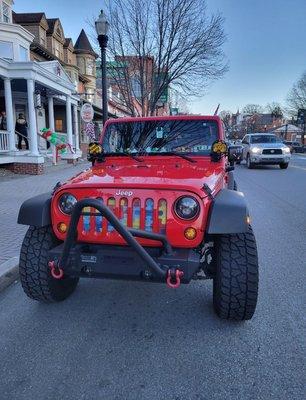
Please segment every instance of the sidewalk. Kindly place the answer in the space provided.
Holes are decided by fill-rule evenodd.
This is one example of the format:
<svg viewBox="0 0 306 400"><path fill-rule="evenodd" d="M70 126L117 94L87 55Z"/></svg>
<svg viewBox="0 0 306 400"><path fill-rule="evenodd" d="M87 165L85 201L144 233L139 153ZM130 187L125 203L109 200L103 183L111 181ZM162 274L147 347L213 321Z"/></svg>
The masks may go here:
<svg viewBox="0 0 306 400"><path fill-rule="evenodd" d="M62 163L57 166L47 167L44 175L37 176L21 175L17 175L9 173L5 173L1 169L0 178L0 265L4 262L13 257L19 256L20 247L27 227L17 224L17 218L20 206L22 202L31 197L51 190L58 181L65 181L91 165L87 161L79 163L75 166L66 163Z"/></svg>

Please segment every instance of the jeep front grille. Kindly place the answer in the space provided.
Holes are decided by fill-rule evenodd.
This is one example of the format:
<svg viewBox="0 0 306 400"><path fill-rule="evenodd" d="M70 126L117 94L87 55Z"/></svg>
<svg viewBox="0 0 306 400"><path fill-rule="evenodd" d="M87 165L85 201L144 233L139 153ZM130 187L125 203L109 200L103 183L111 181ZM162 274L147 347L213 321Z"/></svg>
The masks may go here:
<svg viewBox="0 0 306 400"><path fill-rule="evenodd" d="M160 199L156 202L151 198L142 199L138 198L128 198L124 197L120 198L111 197L104 199L101 198L120 220L125 226L137 229L142 229L147 231L165 233L166 229L167 213L167 201L164 199ZM113 232L114 230L113 226L94 209L87 207L83 209L81 222L83 234L91 233L100 234Z"/></svg>

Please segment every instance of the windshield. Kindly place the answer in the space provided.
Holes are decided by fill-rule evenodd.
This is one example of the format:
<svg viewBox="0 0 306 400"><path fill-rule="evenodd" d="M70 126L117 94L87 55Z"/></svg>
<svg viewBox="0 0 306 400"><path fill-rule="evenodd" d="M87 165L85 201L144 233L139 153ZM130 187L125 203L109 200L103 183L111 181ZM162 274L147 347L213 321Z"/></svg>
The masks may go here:
<svg viewBox="0 0 306 400"><path fill-rule="evenodd" d="M202 120L171 120L165 121L160 120L156 121L132 122L118 122L110 124L107 128L102 141L102 144L105 154L124 154L128 153L145 155L149 154L152 155L164 153L173 153L206 155L210 154L212 143L218 139L218 126L216 121Z"/></svg>
<svg viewBox="0 0 306 400"><path fill-rule="evenodd" d="M277 137L273 135L254 135L250 137L250 143L281 143L281 140Z"/></svg>

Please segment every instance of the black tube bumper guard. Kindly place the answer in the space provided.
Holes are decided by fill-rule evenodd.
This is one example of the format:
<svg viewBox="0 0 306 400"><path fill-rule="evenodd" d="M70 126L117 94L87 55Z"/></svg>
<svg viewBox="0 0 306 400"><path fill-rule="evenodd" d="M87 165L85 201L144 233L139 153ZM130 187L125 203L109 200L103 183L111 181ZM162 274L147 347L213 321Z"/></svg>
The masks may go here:
<svg viewBox="0 0 306 400"><path fill-rule="evenodd" d="M66 238L64 243L50 250L49 255L50 264L68 276L101 277L116 279L150 280L148 281L166 282L171 287L178 287L180 282L188 283L199 270L200 262L200 254L192 249L173 249L165 235L126 227L100 199L85 198L79 201L74 206ZM125 240L129 246L91 244L77 241L77 226L82 215L103 216ZM154 240L162 243L163 247L144 248L134 237ZM93 208L101 214L82 211L85 207ZM52 274L56 278L56 273Z"/></svg>

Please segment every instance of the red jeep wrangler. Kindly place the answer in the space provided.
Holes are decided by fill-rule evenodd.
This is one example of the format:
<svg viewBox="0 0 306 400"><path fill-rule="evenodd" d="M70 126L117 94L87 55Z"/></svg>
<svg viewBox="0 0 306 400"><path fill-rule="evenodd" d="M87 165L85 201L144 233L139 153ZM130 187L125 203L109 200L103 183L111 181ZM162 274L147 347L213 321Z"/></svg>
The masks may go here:
<svg viewBox="0 0 306 400"><path fill-rule="evenodd" d="M238 191L233 176L231 161L235 158L225 143L222 123L219 117L189 116L171 117L130 118L110 120L105 124L100 143L90 143L88 158L92 163L92 167L65 183L57 184L53 191L30 199L23 203L19 212L18 223L30 226L23 241L20 258L20 275L23 288L28 296L38 301L51 302L65 300L75 289L80 277L142 280L146 282L163 282L170 288L177 288L194 280L213 279L213 307L220 318L246 320L252 317L256 307L258 287L258 263L255 239L250 226L250 219L244 195Z"/></svg>

